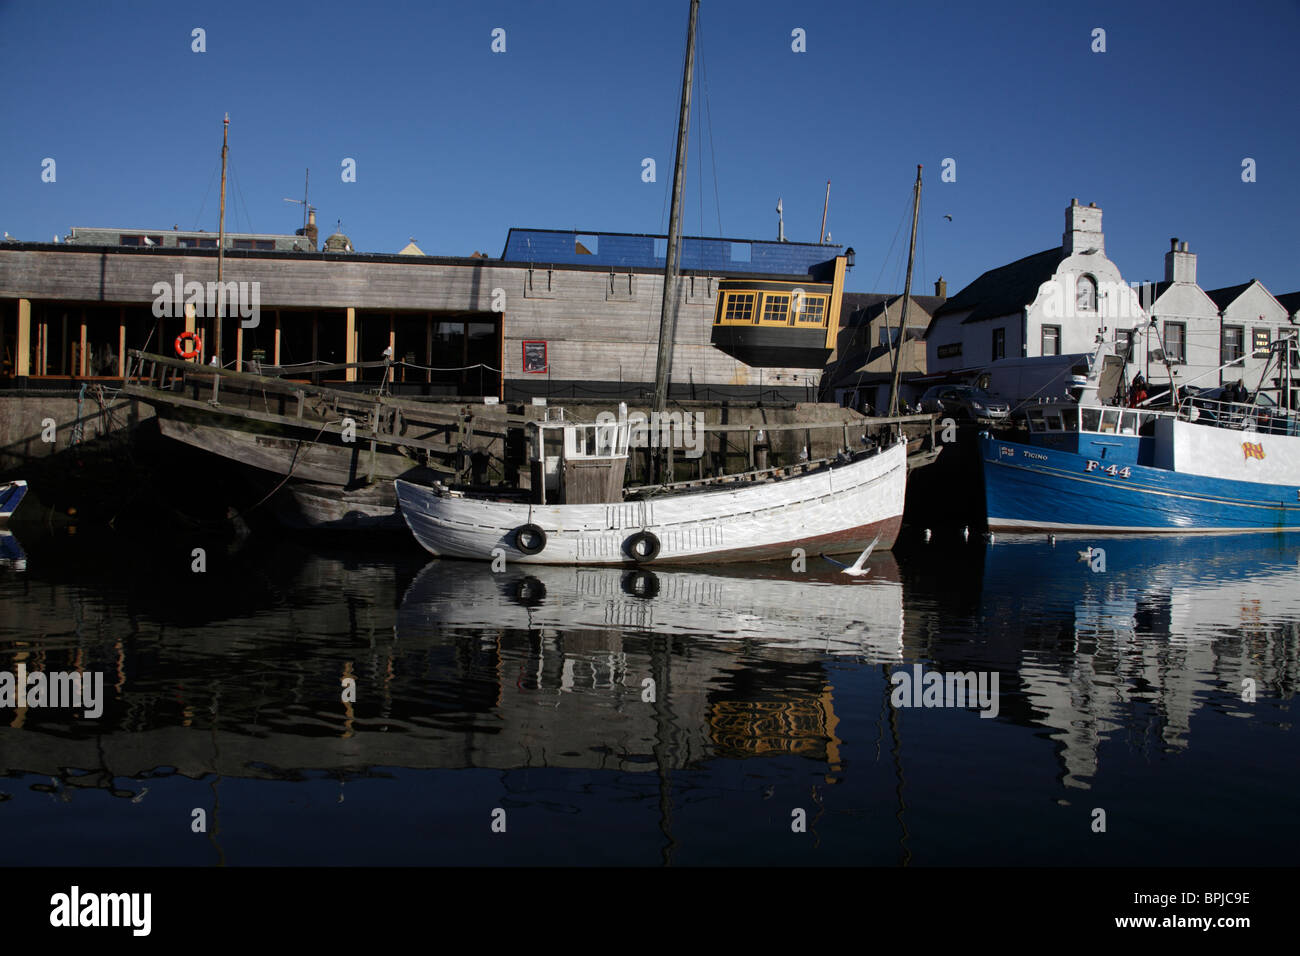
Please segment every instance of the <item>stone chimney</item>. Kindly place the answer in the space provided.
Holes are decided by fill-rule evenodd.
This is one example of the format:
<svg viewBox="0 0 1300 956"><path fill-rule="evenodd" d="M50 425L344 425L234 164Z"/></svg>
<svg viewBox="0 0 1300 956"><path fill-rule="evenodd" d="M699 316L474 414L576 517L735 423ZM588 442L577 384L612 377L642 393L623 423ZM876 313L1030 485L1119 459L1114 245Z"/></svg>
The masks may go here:
<svg viewBox="0 0 1300 956"><path fill-rule="evenodd" d="M1188 251L1188 244L1185 240L1180 246L1178 238L1171 238L1171 250L1165 254L1165 282L1196 283L1196 255Z"/></svg>
<svg viewBox="0 0 1300 956"><path fill-rule="evenodd" d="M1062 251L1064 256L1079 254L1094 250L1099 254L1104 255L1104 236L1102 230L1102 210L1092 203L1085 207L1080 205L1076 197L1066 211L1066 229L1063 235Z"/></svg>
<svg viewBox="0 0 1300 956"><path fill-rule="evenodd" d="M946 299L947 295L947 287L946 282L941 275L935 283L935 296L937 297Z"/></svg>

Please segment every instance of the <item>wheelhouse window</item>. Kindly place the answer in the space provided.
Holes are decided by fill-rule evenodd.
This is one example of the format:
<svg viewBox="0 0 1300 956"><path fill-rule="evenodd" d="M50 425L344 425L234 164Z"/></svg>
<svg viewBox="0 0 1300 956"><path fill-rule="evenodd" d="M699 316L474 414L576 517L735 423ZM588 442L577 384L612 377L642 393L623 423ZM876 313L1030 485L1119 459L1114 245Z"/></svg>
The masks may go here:
<svg viewBox="0 0 1300 956"><path fill-rule="evenodd" d="M1164 349L1167 360L1171 363L1186 363L1186 323L1166 321L1164 325L1163 338Z"/></svg>
<svg viewBox="0 0 1300 956"><path fill-rule="evenodd" d="M767 294L764 298L762 318L762 323L775 324L788 324L789 318L790 296L782 294Z"/></svg>
<svg viewBox="0 0 1300 956"><path fill-rule="evenodd" d="M188 237L182 236L177 238L177 246L184 248L217 248L217 238Z"/></svg>
<svg viewBox="0 0 1300 956"><path fill-rule="evenodd" d="M723 321L734 323L748 323L753 321L756 293L730 293L727 297L723 315Z"/></svg>
<svg viewBox="0 0 1300 956"><path fill-rule="evenodd" d="M1098 432L1100 424L1101 410L1096 408L1081 408L1082 420L1082 430L1090 432Z"/></svg>
<svg viewBox="0 0 1300 956"><path fill-rule="evenodd" d="M1061 327L1053 325L1042 326L1041 355L1046 356L1060 354Z"/></svg>
<svg viewBox="0 0 1300 956"><path fill-rule="evenodd" d="M995 360L1005 358L1005 329L1002 328L992 329L992 359Z"/></svg>
<svg viewBox="0 0 1300 956"><path fill-rule="evenodd" d="M1225 326L1223 330L1222 343L1222 357L1221 362L1226 363L1243 358L1243 348L1244 328L1239 326Z"/></svg>

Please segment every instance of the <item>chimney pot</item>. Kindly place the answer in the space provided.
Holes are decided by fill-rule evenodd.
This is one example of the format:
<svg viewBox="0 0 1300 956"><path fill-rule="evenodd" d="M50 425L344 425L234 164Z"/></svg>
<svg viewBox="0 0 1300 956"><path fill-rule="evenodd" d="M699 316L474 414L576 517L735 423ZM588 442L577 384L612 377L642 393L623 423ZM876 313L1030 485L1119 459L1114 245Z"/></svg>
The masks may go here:
<svg viewBox="0 0 1300 956"><path fill-rule="evenodd" d="M1089 205L1090 208L1096 208L1096 203L1094 202L1090 202Z"/></svg>
<svg viewBox="0 0 1300 956"><path fill-rule="evenodd" d="M1181 245L1181 252L1188 252L1188 245L1187 241L1183 241Z"/></svg>
<svg viewBox="0 0 1300 956"><path fill-rule="evenodd" d="M946 293L947 289L946 282L941 275L935 283L935 293L936 297L945 298L947 297Z"/></svg>
<svg viewBox="0 0 1300 956"><path fill-rule="evenodd" d="M1177 251L1179 241L1177 237L1173 237L1170 241L1171 241L1171 251Z"/></svg>
<svg viewBox="0 0 1300 956"><path fill-rule="evenodd" d="M1076 198L1072 198L1071 203L1072 206L1078 206L1080 201Z"/></svg>

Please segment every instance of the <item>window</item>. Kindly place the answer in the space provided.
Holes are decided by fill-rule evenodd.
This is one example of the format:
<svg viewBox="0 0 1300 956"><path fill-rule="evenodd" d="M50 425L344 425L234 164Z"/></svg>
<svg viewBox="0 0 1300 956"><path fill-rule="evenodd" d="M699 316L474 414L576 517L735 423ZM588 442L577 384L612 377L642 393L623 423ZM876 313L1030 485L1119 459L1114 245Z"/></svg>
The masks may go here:
<svg viewBox="0 0 1300 956"><path fill-rule="evenodd" d="M1042 335L1041 356L1060 355L1061 326L1048 326L1046 325L1042 327Z"/></svg>
<svg viewBox="0 0 1300 956"><path fill-rule="evenodd" d="M217 248L217 238L208 238L188 237L182 236L177 238L177 246L184 248Z"/></svg>
<svg viewBox="0 0 1300 956"><path fill-rule="evenodd" d="M1005 357L1005 329L1002 328L992 329L992 359L997 360Z"/></svg>
<svg viewBox="0 0 1300 956"><path fill-rule="evenodd" d="M803 310L796 315L796 322L802 325L823 324L826 307L826 296L803 296Z"/></svg>
<svg viewBox="0 0 1300 956"><path fill-rule="evenodd" d="M233 239L233 249L250 250L274 250L275 247L274 240Z"/></svg>
<svg viewBox="0 0 1300 956"><path fill-rule="evenodd" d="M1296 341L1297 335L1297 330L1293 328L1280 328L1277 333L1277 341L1291 340L1288 344L1287 348L1291 357L1291 367L1296 368L1300 367L1300 351L1297 351Z"/></svg>
<svg viewBox="0 0 1300 956"><path fill-rule="evenodd" d="M764 298L762 322L767 323L788 324L790 295L782 295L768 294Z"/></svg>
<svg viewBox="0 0 1300 956"><path fill-rule="evenodd" d="M1166 358L1172 364L1186 364L1186 323L1166 321L1164 325L1163 339Z"/></svg>
<svg viewBox="0 0 1300 956"><path fill-rule="evenodd" d="M1099 430L1101 410L1096 408L1081 408L1082 420L1082 430L1085 431L1095 432Z"/></svg>
<svg viewBox="0 0 1300 956"><path fill-rule="evenodd" d="M1244 328L1239 326L1224 326L1222 336L1222 354L1221 363L1227 363L1242 358L1243 354L1243 348Z"/></svg>
<svg viewBox="0 0 1300 956"><path fill-rule="evenodd" d="M960 357L962 353L962 343L958 342L938 346L937 351L937 358L942 359Z"/></svg>
<svg viewBox="0 0 1300 956"><path fill-rule="evenodd" d="M1255 328L1253 331L1253 341L1252 350L1256 357L1264 357L1269 350L1271 343L1271 334L1269 328Z"/></svg>
<svg viewBox="0 0 1300 956"><path fill-rule="evenodd" d="M756 293L731 293L727 295L724 311L724 322L746 323L753 322Z"/></svg>
<svg viewBox="0 0 1300 956"><path fill-rule="evenodd" d="M147 236L141 235L124 235L119 236L119 244L123 246L162 246L162 236L158 235Z"/></svg>
<svg viewBox="0 0 1300 956"><path fill-rule="evenodd" d="M1079 312L1094 312L1096 308L1096 282L1091 276L1085 275L1078 277L1076 291L1076 306Z"/></svg>
<svg viewBox="0 0 1300 956"><path fill-rule="evenodd" d="M1116 331L1115 338L1116 354L1126 361L1132 361L1136 338L1136 330L1132 329L1122 329Z"/></svg>

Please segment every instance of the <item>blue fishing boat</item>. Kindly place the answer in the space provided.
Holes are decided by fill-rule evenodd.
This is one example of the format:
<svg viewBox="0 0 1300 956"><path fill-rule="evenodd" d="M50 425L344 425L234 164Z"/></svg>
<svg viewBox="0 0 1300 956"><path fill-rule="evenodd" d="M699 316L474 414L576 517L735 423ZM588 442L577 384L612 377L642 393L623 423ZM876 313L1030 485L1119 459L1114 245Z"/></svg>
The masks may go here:
<svg viewBox="0 0 1300 956"><path fill-rule="evenodd" d="M1039 401L1023 407L1025 431L1012 440L985 432L979 436L989 530L1136 533L1256 532L1300 529L1300 426L1293 405L1291 370L1296 358L1296 339L1283 339L1272 346L1269 369L1277 362L1276 401L1261 387L1252 395L1223 395L1221 390L1196 394L1181 389L1167 408L1121 406L1122 390L1114 389L1114 358L1100 345L1089 375L1072 390L1070 402ZM1101 382L1108 376L1112 380L1109 390Z"/></svg>

